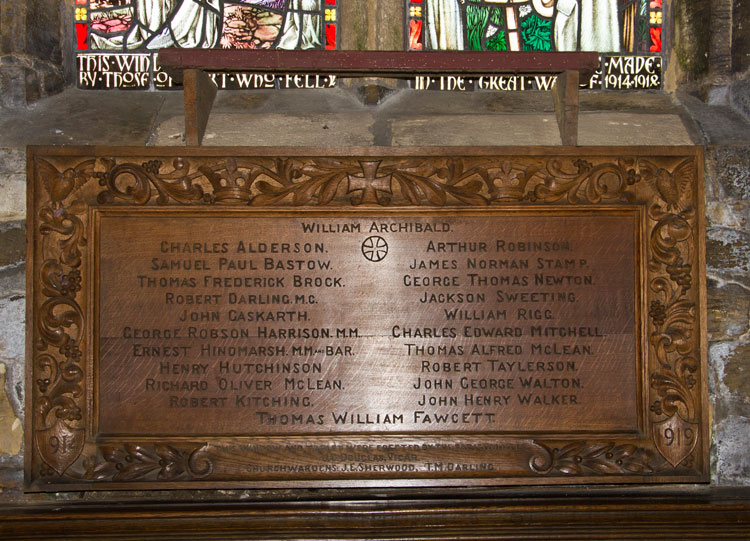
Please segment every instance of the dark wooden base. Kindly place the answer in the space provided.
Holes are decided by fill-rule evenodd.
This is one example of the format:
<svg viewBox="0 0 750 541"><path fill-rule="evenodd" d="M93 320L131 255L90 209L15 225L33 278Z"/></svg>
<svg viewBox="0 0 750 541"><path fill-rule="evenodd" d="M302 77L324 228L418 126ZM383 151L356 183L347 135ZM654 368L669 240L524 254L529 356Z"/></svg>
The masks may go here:
<svg viewBox="0 0 750 541"><path fill-rule="evenodd" d="M258 494L249 493L250 502L176 502L48 504L0 509L0 539L87 539L91 538L128 539L520 539L747 539L750 534L750 491L743 489L720 489L685 487L668 490L563 488L527 491L455 490L446 495L433 490L414 493L335 491L300 491ZM216 494L191 493L195 498L204 500ZM184 499L186 494L174 493L175 498Z"/></svg>

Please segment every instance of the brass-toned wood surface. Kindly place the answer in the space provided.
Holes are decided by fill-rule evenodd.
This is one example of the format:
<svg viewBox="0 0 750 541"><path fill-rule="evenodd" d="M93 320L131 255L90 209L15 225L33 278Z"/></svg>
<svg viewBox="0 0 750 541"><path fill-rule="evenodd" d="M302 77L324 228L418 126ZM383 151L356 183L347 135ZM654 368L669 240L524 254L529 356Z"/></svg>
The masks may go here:
<svg viewBox="0 0 750 541"><path fill-rule="evenodd" d="M702 154L699 148L550 148L336 149L30 147L29 168L28 336L26 485L32 491L111 489L215 488L406 487L704 482L708 480L708 429L705 325ZM514 228L560 215L590 217L590 225L561 221L560 229L598 227L597 217L610 214L635 217L633 231L623 237L606 228L595 233L617 245L632 237L636 251L632 258L611 260L634 276L632 355L635 425L625 430L628 417L589 431L554 407L547 414L559 416L560 428L506 423L501 431L486 427L441 431L325 430L321 432L242 429L237 434L199 430L148 430L148 418L167 414L151 407L126 411L135 428L130 434L111 408L107 422L117 427L111 435L100 432L98 412L111 393L128 390L128 370L116 381L100 380L108 354L98 333L102 317L117 319L118 299L124 313L133 313L126 288L120 292L116 281L134 278L124 272L129 240L136 260L140 245L147 254L149 232L189 227L190 220L215 218L217 228L261 217L261 226L293 217L371 217L429 219L452 216L491 221L501 217ZM147 231L102 248L114 234L100 228L108 220L117 229L140 216ZM613 380L588 407L618 401ZM352 457L325 459L325 448L354 456L355 469L340 466ZM377 378L357 391L365 399L376 396L380 383ZM195 226L198 237L211 236L205 226ZM606 246L591 230L592 246ZM385 450L398 458L384 458L375 452ZM196 243L211 243L211 238L194 238ZM117 293L101 293L100 285Z"/></svg>
<svg viewBox="0 0 750 541"><path fill-rule="evenodd" d="M93 433L108 436L182 434L309 435L333 432L401 434L393 443L417 434L491 432L553 433L561 426L575 426L577 434L637 434L643 425L638 396L641 357L636 338L636 267L640 268L638 226L643 217L634 209L608 207L576 213L572 208L551 206L544 212L506 206L500 213L489 210L429 210L348 211L345 216L308 210L261 212L169 212L162 209L96 210L92 242L98 263L94 304L99 308L95 331L98 382ZM508 249L531 247L532 240L548 251L520 253ZM156 328L171 336L154 338L145 335ZM318 450L311 445L304 450L310 459ZM367 243L379 238L383 251ZM276 296L279 304L258 304ZM556 336L571 329L577 336ZM189 387L172 390L177 381ZM501 250L493 245L500 234Z"/></svg>

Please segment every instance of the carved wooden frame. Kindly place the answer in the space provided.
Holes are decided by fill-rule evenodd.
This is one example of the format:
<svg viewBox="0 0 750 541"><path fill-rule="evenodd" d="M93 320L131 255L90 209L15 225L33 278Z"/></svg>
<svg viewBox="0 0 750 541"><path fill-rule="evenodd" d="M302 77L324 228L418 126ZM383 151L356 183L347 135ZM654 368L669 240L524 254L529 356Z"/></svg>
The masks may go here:
<svg viewBox="0 0 750 541"><path fill-rule="evenodd" d="M28 153L27 392L25 475L27 490L207 488L212 487L409 486L704 482L709 478L706 348L703 161L700 147L423 148L411 149L361 148L342 149L272 148L30 148ZM99 208L193 208L210 213L229 205L263 209L296 208L445 209L522 207L538 210L552 205L592 207L622 205L642 212L646 309L639 327L646 355L648 383L641 398L646 423L638 437L604 438L565 436L502 436L513 465L492 474L374 476L277 475L249 473L236 466L262 460L239 439L215 441L207 438L131 439L101 441L89 430L92 407L92 268L92 213ZM696 435L677 445L665 439L666 430ZM496 436L473 436L469 441L499 441ZM274 437L254 438L255 443L274 443ZM487 459L487 452L477 452L476 460ZM280 438L288 443L300 436Z"/></svg>

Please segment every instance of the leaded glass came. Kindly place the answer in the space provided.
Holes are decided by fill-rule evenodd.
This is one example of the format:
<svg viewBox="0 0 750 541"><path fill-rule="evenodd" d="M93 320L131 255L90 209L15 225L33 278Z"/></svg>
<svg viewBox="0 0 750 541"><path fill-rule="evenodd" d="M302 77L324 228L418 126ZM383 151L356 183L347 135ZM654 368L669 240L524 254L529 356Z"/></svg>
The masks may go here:
<svg viewBox="0 0 750 541"><path fill-rule="evenodd" d="M148 88L152 80L157 89L172 86L158 70L157 60L152 53L163 47L249 49L337 49L338 0L74 0L75 44L78 58L79 88Z"/></svg>
<svg viewBox="0 0 750 541"><path fill-rule="evenodd" d="M522 51L594 51L602 53L602 71L592 79L591 86L609 88L657 88L661 86L663 0L405 0L409 50ZM618 66L630 64L622 60L622 55L641 55L647 58L648 69L629 73L620 73ZM637 62L632 65L643 66L647 64Z"/></svg>

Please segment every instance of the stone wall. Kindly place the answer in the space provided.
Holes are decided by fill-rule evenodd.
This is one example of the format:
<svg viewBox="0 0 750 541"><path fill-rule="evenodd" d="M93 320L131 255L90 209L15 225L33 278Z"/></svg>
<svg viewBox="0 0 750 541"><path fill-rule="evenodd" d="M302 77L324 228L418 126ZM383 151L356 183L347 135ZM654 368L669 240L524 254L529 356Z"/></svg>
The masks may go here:
<svg viewBox="0 0 750 541"><path fill-rule="evenodd" d="M20 149L0 149L0 325L2 329L0 333L0 496L9 489L17 489L22 481L22 457L25 354L25 191L25 152Z"/></svg>
<svg viewBox="0 0 750 541"><path fill-rule="evenodd" d="M72 3L58 0L31 0L22 2L11 0L0 0L0 107L11 108L29 105L41 98L61 91L64 85L64 65L70 63L70 58L64 58L63 52L72 50L65 38L65 30L71 24L65 15L72 13Z"/></svg>
<svg viewBox="0 0 750 541"><path fill-rule="evenodd" d="M709 148L707 158L707 272L709 336L710 393L714 412L714 483L750 485L750 146L744 145L717 145Z"/></svg>

